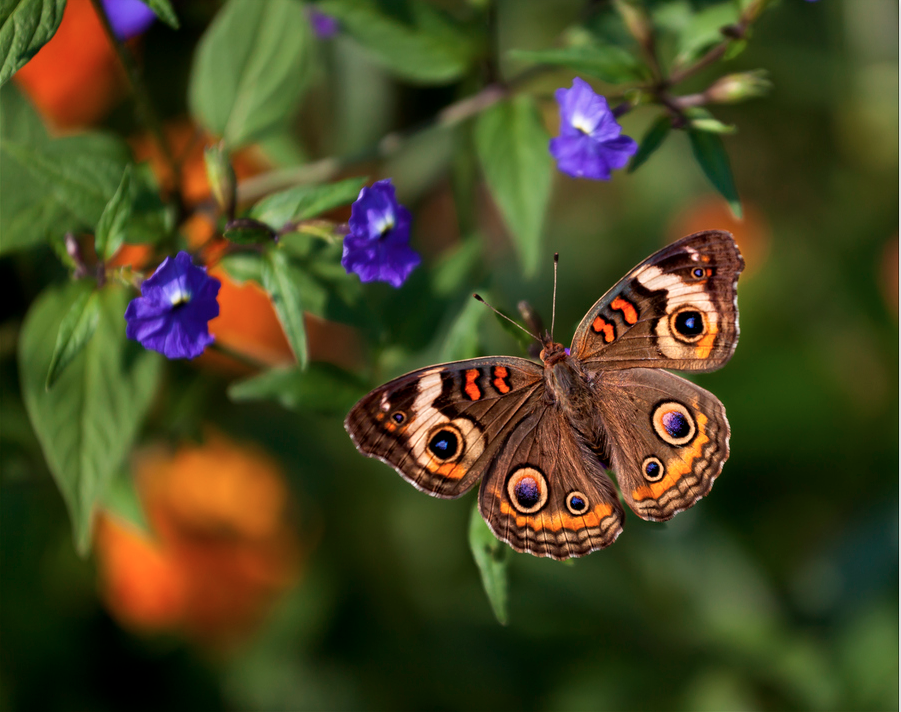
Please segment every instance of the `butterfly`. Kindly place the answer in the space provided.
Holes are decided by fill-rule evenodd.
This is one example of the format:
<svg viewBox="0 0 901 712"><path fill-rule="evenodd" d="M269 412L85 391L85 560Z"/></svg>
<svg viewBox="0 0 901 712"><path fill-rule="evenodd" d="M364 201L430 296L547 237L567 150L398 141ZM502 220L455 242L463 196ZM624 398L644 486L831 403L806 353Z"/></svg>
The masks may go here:
<svg viewBox="0 0 901 712"><path fill-rule="evenodd" d="M625 511L607 470L613 469L623 500L641 519L665 522L707 495L728 457L730 430L723 404L710 392L664 369L692 372L711 371L724 365L734 353L739 333L736 288L744 261L730 232L711 230L686 236L645 259L593 305L577 328L569 350L545 333L539 363L524 358L493 356L436 365L408 373L368 393L349 412L344 425L359 452L387 463L418 489L440 498L459 498L481 480L478 508L494 535L518 551L559 559L581 556L612 544L621 532Z"/></svg>

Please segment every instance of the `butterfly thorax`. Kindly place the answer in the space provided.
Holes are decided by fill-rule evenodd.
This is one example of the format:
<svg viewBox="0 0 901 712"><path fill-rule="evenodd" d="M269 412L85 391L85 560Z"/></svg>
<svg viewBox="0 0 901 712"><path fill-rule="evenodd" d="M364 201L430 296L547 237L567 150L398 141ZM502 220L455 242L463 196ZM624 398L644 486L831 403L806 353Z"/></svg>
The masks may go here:
<svg viewBox="0 0 901 712"><path fill-rule="evenodd" d="M581 424L592 410L592 389L587 375L581 367L581 363L570 355L562 344L548 343L542 351L540 355L544 363L544 376L547 398L551 402L565 414L574 425Z"/></svg>

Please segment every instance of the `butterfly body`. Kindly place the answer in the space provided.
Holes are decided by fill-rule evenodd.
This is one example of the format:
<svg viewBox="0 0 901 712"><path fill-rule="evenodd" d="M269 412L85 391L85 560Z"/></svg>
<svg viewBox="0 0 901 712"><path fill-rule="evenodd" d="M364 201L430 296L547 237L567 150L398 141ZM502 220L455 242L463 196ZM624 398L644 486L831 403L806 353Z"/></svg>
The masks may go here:
<svg viewBox="0 0 901 712"><path fill-rule="evenodd" d="M540 363L513 357L489 357L433 366L397 378L365 396L350 412L344 424L359 450L392 466L417 488L439 497L460 497L480 479L479 510L496 536L518 550L559 559L580 556L612 544L621 531L625 512L607 470L615 472L623 499L640 518L665 521L706 495L728 456L729 427L722 404L711 393L663 369L698 371L717 369L732 355L739 334L735 289L744 262L730 234L710 230L683 238L642 262L592 307L577 329L570 349L546 337Z"/></svg>

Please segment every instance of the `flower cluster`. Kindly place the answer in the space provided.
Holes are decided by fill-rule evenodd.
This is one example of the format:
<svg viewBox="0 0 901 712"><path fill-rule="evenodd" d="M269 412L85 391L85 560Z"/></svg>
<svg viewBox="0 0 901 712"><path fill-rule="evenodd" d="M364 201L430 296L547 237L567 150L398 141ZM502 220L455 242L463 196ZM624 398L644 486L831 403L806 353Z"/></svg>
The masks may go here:
<svg viewBox="0 0 901 712"><path fill-rule="evenodd" d="M362 188L357 200L353 203L349 223L350 233L345 237L343 249L342 264L348 273L355 272L363 282L384 281L396 288L400 287L415 267L420 264L421 258L409 245L411 217L409 211L397 201L394 187L389 179L378 181L371 186Z"/></svg>
<svg viewBox="0 0 901 712"><path fill-rule="evenodd" d="M550 140L549 148L560 170L568 175L599 180L609 180L613 169L623 168L637 149L637 144L632 138L620 134L622 130L604 97L595 93L587 82L576 76L570 89L558 89L555 93L556 100L560 106L561 127L559 136Z"/></svg>

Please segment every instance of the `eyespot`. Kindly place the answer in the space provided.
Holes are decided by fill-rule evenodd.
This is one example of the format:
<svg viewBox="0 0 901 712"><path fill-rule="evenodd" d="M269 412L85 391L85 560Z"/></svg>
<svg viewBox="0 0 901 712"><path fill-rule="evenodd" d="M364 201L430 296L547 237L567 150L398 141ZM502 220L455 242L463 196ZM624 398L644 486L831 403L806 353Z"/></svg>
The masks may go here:
<svg viewBox="0 0 901 712"><path fill-rule="evenodd" d="M403 424L406 420L406 414L400 411L395 411L391 416L392 420L399 425Z"/></svg>
<svg viewBox="0 0 901 712"><path fill-rule="evenodd" d="M462 435L455 426L449 424L445 424L435 430L429 439L427 447L432 456L441 461L446 462L457 459L462 451L462 444L464 441Z"/></svg>
<svg viewBox="0 0 901 712"><path fill-rule="evenodd" d="M706 270L700 267L697 267L692 270L692 276L698 279L703 278L706 274Z"/></svg>
<svg viewBox="0 0 901 712"><path fill-rule="evenodd" d="M665 474L665 468L662 462L656 457L651 456L646 458L643 462L641 467L644 478L650 482L656 482L661 480Z"/></svg>
<svg viewBox="0 0 901 712"><path fill-rule="evenodd" d="M589 503L587 497L582 493L578 491L573 491L568 494L566 498L566 505L571 514L579 516L585 513L589 507Z"/></svg>
<svg viewBox="0 0 901 712"><path fill-rule="evenodd" d="M684 446L693 439L696 433L695 422L690 412L683 404L673 401L668 401L658 404L652 413L651 420L655 432L661 440L670 445L677 446Z"/></svg>
<svg viewBox="0 0 901 712"><path fill-rule="evenodd" d="M541 509L547 501L548 495L548 489L545 476L536 468L527 465L514 470L507 483L507 489L508 497L519 512L526 514L531 514Z"/></svg>
<svg viewBox="0 0 901 712"><path fill-rule="evenodd" d="M669 320L670 330L673 336L679 340L688 343L693 343L701 339L708 330L706 316L704 313L693 307L687 307L675 312L671 314Z"/></svg>

